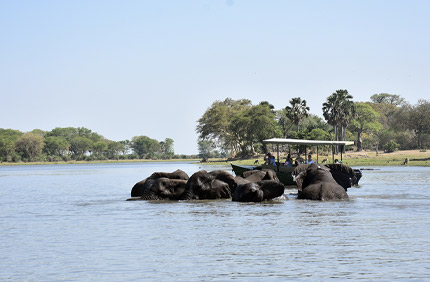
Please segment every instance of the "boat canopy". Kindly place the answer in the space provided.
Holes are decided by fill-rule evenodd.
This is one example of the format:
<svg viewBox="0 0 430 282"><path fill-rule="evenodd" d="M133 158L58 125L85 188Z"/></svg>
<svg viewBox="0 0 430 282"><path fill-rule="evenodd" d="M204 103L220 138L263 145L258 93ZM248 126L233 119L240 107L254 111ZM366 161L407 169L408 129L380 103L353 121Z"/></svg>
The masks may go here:
<svg viewBox="0 0 430 282"><path fill-rule="evenodd" d="M269 139L263 140L263 143L274 144L279 144L300 145L311 145L309 146L316 145L339 145L343 146L354 145L354 141L339 141L319 140L314 140L294 139L274 138Z"/></svg>

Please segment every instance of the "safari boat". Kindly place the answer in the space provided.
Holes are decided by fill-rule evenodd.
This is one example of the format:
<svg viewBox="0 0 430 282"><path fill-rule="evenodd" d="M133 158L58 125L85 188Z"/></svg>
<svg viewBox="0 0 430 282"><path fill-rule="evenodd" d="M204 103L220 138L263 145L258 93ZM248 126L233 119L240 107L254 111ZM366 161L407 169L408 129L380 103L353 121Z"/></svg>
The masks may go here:
<svg viewBox="0 0 430 282"><path fill-rule="evenodd" d="M306 150L308 146L317 146L316 162L319 163L319 146L323 146L323 145L332 147L332 163L336 162L335 161L334 156L334 146L340 146L341 158L342 162L343 153L343 147L352 145L355 143L352 141L339 141L317 140L289 139L277 138L270 139L263 140L264 143L269 144L276 145L277 156L277 160L276 165L269 165L265 164L256 166L248 165L239 165L231 163L232 168L236 176L241 176L245 171L254 170L270 169L275 171L278 178L284 185L289 186L296 185L293 179L291 174L296 166L285 166L280 162L279 155L279 145L301 145L305 146L305 156L307 155ZM362 175L361 171L358 169L353 169L356 175L357 181L353 184L357 184Z"/></svg>

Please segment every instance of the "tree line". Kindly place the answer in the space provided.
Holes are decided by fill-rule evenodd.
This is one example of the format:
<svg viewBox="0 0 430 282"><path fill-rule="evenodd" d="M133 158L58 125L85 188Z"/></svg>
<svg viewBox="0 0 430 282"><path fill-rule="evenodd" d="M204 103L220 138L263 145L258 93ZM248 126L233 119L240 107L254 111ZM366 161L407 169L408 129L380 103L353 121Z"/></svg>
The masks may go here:
<svg viewBox="0 0 430 282"><path fill-rule="evenodd" d="M414 149L426 149L430 144L430 101L421 99L414 106L408 103L398 95L385 93L375 94L370 97L370 101L360 102L355 102L347 90L340 89L328 96L322 106L323 119L311 113L306 101L299 97L292 98L286 106L279 110L275 110L273 105L266 101L253 105L249 99L234 100L228 97L223 101L216 101L210 106L199 120L195 131L199 134L198 146L200 154L207 157L214 156L246 157L259 153L265 153L269 150L262 141L273 137L321 140L355 140L355 147L357 151L368 150L383 150L389 152L399 149L405 150Z"/></svg>
<svg viewBox="0 0 430 282"><path fill-rule="evenodd" d="M37 129L25 133L18 130L10 129L0 129L0 161L5 162L16 162L23 161L27 162L40 161L99 160L142 159L161 159L186 158L185 154L181 156L174 155L174 140L167 137L164 141L160 141L144 136L134 136L132 140L116 141L108 140L101 135L86 128L82 127L75 128L71 127L62 128L58 127L50 131L44 131Z"/></svg>

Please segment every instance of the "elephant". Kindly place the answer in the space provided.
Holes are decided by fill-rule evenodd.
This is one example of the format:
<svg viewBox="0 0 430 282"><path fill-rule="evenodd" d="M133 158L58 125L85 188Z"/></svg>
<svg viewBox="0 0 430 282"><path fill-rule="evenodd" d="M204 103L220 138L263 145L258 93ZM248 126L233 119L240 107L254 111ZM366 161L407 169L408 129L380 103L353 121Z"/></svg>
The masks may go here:
<svg viewBox="0 0 430 282"><path fill-rule="evenodd" d="M345 189L340 185L336 181L333 177L329 167L315 163L308 165L300 165L294 169L292 175L298 186L298 199L319 200L325 201L326 200L344 200L349 199Z"/></svg>
<svg viewBox="0 0 430 282"><path fill-rule="evenodd" d="M273 170L254 170L250 171L243 172L243 177L236 177L235 179L238 186L235 191L232 198L233 201L248 202L260 202L266 200L272 199L283 195L285 187L279 180Z"/></svg>
<svg viewBox="0 0 430 282"><path fill-rule="evenodd" d="M244 176L242 177L237 177L235 178L237 183L240 184L244 184L250 182L256 182L264 180L273 180L279 182L279 180L276 174L273 170L267 169L263 169L265 170L255 170L245 171L242 175Z"/></svg>
<svg viewBox="0 0 430 282"><path fill-rule="evenodd" d="M186 200L197 199L201 200L206 199L214 199L231 198L237 186L235 179L231 174L226 171L222 170L217 170L209 172L204 170L200 170L192 175L187 182L185 190L183 194L181 195L180 200Z"/></svg>
<svg viewBox="0 0 430 282"><path fill-rule="evenodd" d="M354 170L350 167L343 164L325 164L325 166L329 168L331 173L333 177L339 185L341 185L347 192L347 189L353 186L358 184L359 178L356 174Z"/></svg>
<svg viewBox="0 0 430 282"><path fill-rule="evenodd" d="M143 197L141 196L150 197L154 197L148 195L149 192L156 193L157 189L163 190L165 186L167 190L168 189L179 189L179 190L173 194L177 194L181 191L180 188L182 182L185 181L185 184L189 178L187 174L179 169L171 173L165 172L155 172L149 177L139 182L134 185L131 191L131 197ZM183 181L173 181L172 183L168 183L167 179L174 180L183 180ZM161 181L157 182L159 178L165 178ZM152 189L156 184L158 188Z"/></svg>
<svg viewBox="0 0 430 282"><path fill-rule="evenodd" d="M283 195L285 188L283 184L278 181L272 180L264 180L256 182L249 182L238 186L233 194L232 201L249 202L260 202L265 200L269 200Z"/></svg>
<svg viewBox="0 0 430 282"><path fill-rule="evenodd" d="M132 198L127 200L179 200L182 194L184 193L187 181L182 179L170 179L165 177L161 177L154 180L148 180L142 185L144 188L140 197L138 198ZM140 182L136 184L137 186Z"/></svg>

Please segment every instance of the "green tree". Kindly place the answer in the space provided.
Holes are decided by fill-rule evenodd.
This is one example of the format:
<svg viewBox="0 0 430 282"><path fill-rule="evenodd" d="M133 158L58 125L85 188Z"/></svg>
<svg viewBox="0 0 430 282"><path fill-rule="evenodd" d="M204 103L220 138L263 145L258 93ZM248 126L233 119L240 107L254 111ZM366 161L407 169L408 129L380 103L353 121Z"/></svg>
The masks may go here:
<svg viewBox="0 0 430 282"><path fill-rule="evenodd" d="M8 129L4 129L0 128L0 160L5 161L15 161L18 156L15 151L15 143L23 134L24 133L18 130Z"/></svg>
<svg viewBox="0 0 430 282"><path fill-rule="evenodd" d="M70 144L64 137L50 136L49 136L44 139L45 145L43 149L43 152L47 154L49 156L66 156L70 148Z"/></svg>
<svg viewBox="0 0 430 282"><path fill-rule="evenodd" d="M26 159L30 161L35 161L37 157L41 157L42 151L44 144L44 139L42 136L32 133L29 132L24 134L17 140L15 145L17 153L21 155L23 159Z"/></svg>
<svg viewBox="0 0 430 282"><path fill-rule="evenodd" d="M419 99L417 104L409 108L409 113L408 124L409 128L415 132L417 139L417 144L418 148L425 148L428 144L424 143L423 136L430 133L430 100Z"/></svg>
<svg viewBox="0 0 430 282"><path fill-rule="evenodd" d="M334 130L334 134L335 140L341 141L345 140L346 128L349 124L351 120L355 115L355 106L352 100L353 96L349 94L347 90L335 90L337 91L331 94L323 105L323 115L325 119L329 124L333 126Z"/></svg>
<svg viewBox="0 0 430 282"><path fill-rule="evenodd" d="M199 135L199 140L210 140L225 151L229 151L233 153L240 151L239 145L242 137L232 130L232 120L239 112L244 111L252 106L251 101L246 99L235 100L228 98L223 101L215 101L206 111L198 121L196 131Z"/></svg>
<svg viewBox="0 0 430 282"><path fill-rule="evenodd" d="M216 146L215 143L209 140L200 140L199 139L198 144L199 157L203 159L203 161L207 161L212 154Z"/></svg>
<svg viewBox="0 0 430 282"><path fill-rule="evenodd" d="M106 157L109 159L118 159L120 153L124 151L125 149L125 145L120 140L119 142L113 141L107 141L108 147L106 151Z"/></svg>
<svg viewBox="0 0 430 282"><path fill-rule="evenodd" d="M285 107L286 113L287 118L294 124L295 124L297 128L297 132L299 132L299 125L302 120L308 116L308 113L310 109L306 104L307 104L306 100L303 100L299 97L295 97L297 98L292 98L289 102L291 106L287 106Z"/></svg>
<svg viewBox="0 0 430 282"><path fill-rule="evenodd" d="M400 97L400 95L391 94L385 93L381 93L379 94L375 94L370 97L371 101L376 104L389 104L397 107L405 104L405 102L404 98Z"/></svg>
<svg viewBox="0 0 430 282"><path fill-rule="evenodd" d="M134 151L141 159L144 158L154 158L155 154L159 151L160 147L160 145L158 141L154 139L152 139L146 136L136 136L132 138L132 147Z"/></svg>
<svg viewBox="0 0 430 282"><path fill-rule="evenodd" d="M70 146L71 144L70 149L72 156L73 159L78 160L83 158L86 153L92 150L93 145L93 141L88 138L80 136L76 136L71 139Z"/></svg>
<svg viewBox="0 0 430 282"><path fill-rule="evenodd" d="M363 133L376 133L382 129L382 125L378 122L379 114L367 103L356 103L355 106L356 110L356 114L355 118L351 121L350 128L353 131L357 133L357 151L362 151L362 144L363 142L362 137Z"/></svg>
<svg viewBox="0 0 430 282"><path fill-rule="evenodd" d="M105 156L107 155L108 145L108 140L102 140L93 143L92 149L98 159L101 159L103 155Z"/></svg>
<svg viewBox="0 0 430 282"><path fill-rule="evenodd" d="M166 138L165 140L160 142L160 147L161 153L163 158L167 159L171 159L174 155L174 140L170 138Z"/></svg>

